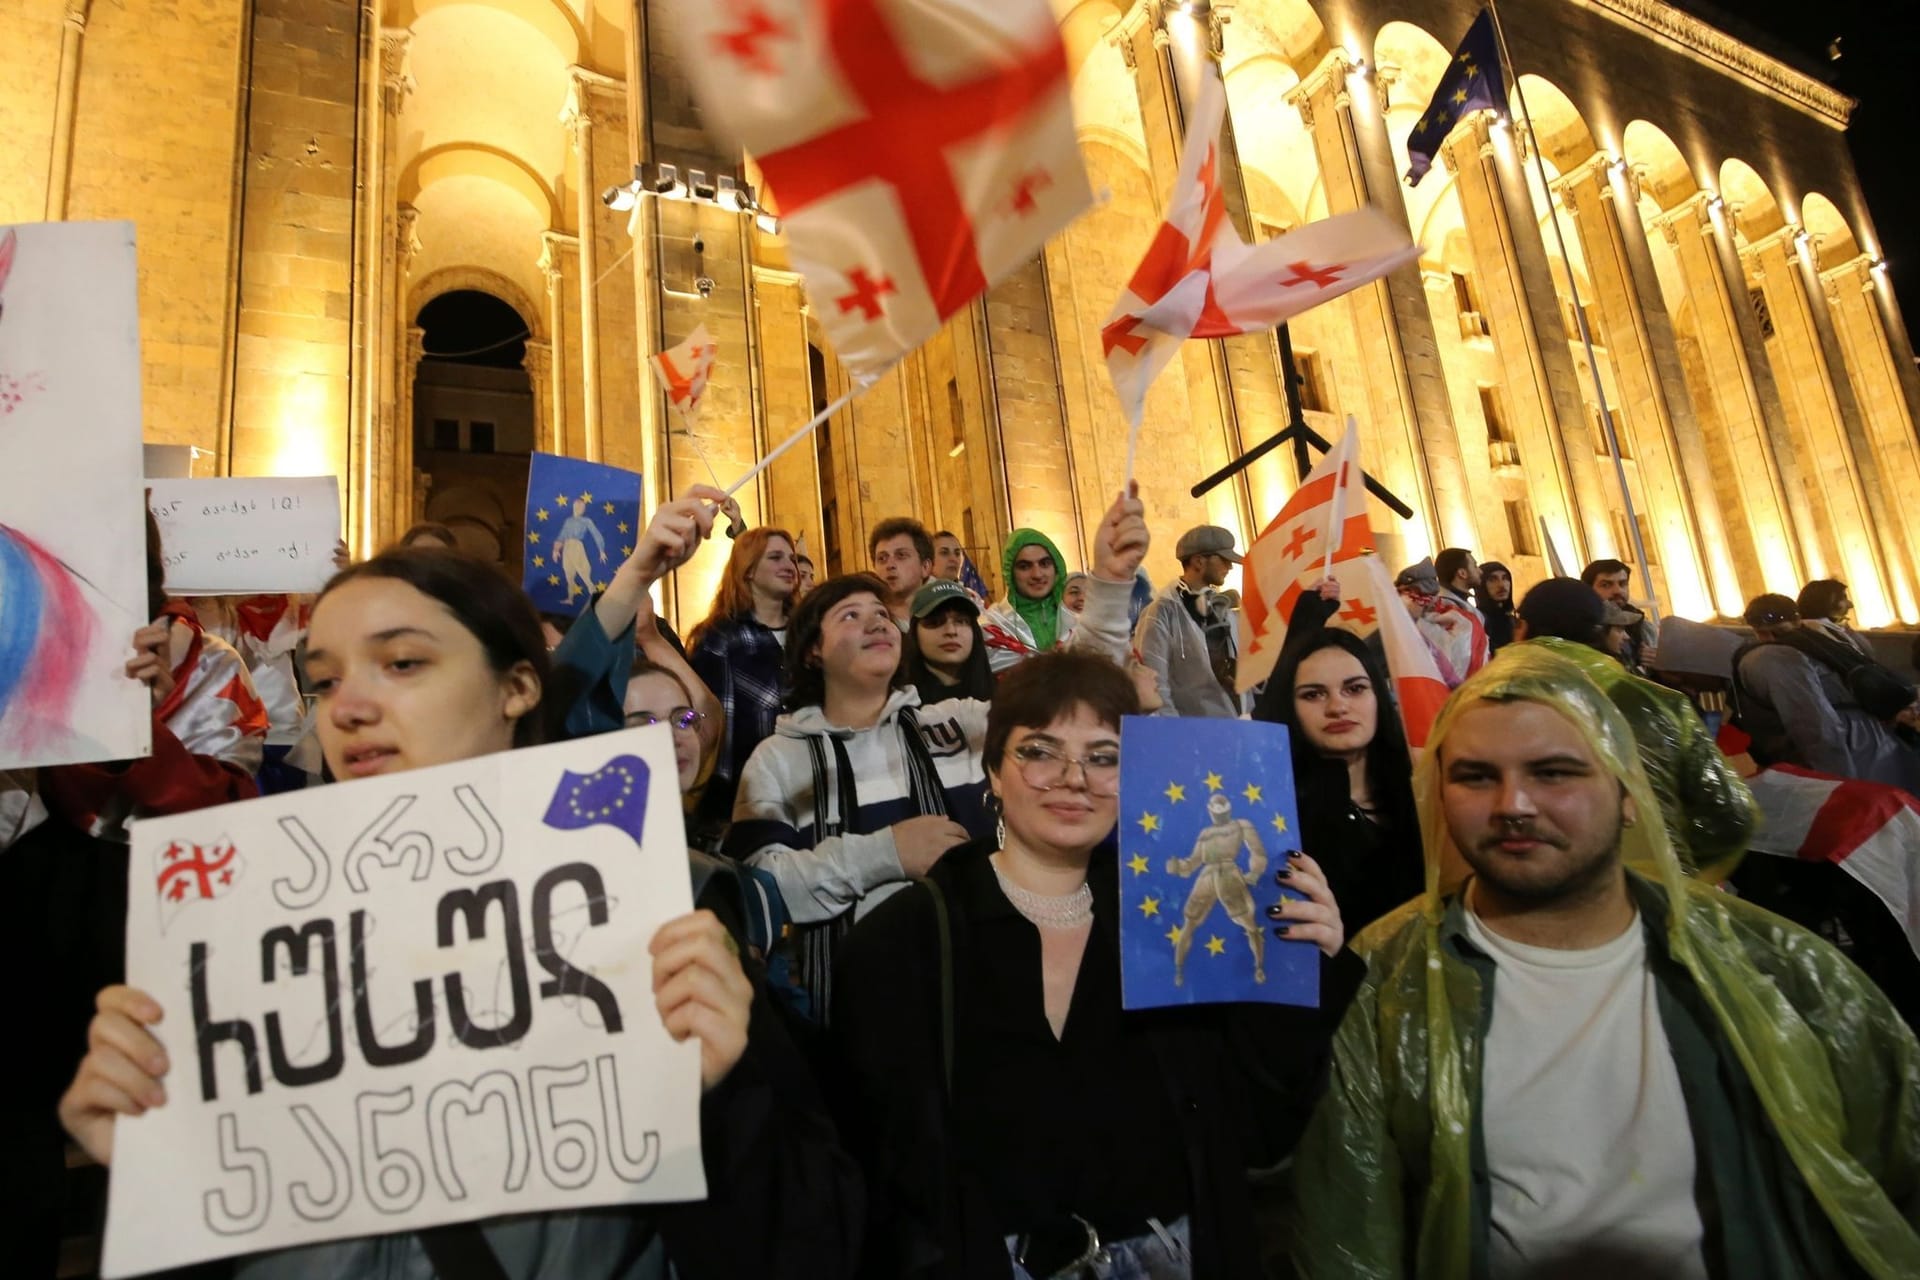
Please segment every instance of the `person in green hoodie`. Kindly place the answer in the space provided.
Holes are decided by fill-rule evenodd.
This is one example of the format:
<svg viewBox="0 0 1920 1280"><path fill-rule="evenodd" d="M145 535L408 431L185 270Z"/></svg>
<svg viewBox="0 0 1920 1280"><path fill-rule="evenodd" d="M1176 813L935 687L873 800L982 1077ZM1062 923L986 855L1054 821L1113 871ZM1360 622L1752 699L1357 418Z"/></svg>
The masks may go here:
<svg viewBox="0 0 1920 1280"><path fill-rule="evenodd" d="M1294 1161L1293 1264L1302 1280L1464 1280L1627 1275L1785 1280L1920 1276L1920 1045L1875 985L1819 937L1682 873L1627 718L1580 667L1541 644L1512 645L1452 696L1415 771L1428 857L1426 895L1370 926L1352 944L1369 971L1336 1036L1331 1078Z"/></svg>
<svg viewBox="0 0 1920 1280"><path fill-rule="evenodd" d="M1076 616L1062 605L1068 574L1060 550L1046 535L1032 528L1014 529L1003 552L1001 567L1008 594L988 608L980 621L988 644L990 665L996 676L1029 656L1054 650L1066 640L1076 626Z"/></svg>

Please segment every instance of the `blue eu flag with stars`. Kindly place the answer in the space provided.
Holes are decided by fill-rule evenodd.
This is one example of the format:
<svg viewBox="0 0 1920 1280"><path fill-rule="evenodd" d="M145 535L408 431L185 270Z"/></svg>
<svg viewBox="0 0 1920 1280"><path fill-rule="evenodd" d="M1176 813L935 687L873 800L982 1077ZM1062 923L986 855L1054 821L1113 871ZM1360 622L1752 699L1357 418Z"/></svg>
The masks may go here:
<svg viewBox="0 0 1920 1280"><path fill-rule="evenodd" d="M637 756L625 754L611 758L604 766L586 775L564 771L542 822L559 830L575 830L599 824L610 825L627 834L638 845L642 843L648 798L649 765Z"/></svg>
<svg viewBox="0 0 1920 1280"><path fill-rule="evenodd" d="M1219 719L1130 717L1123 719L1119 826L1120 942L1124 1009L1227 1002L1262 1002L1318 1007L1320 955L1315 943L1278 939L1266 911L1287 896L1275 874L1299 845L1288 730L1277 724Z"/></svg>
<svg viewBox="0 0 1920 1280"><path fill-rule="evenodd" d="M631 555L641 533L641 475L624 469L536 451L531 459L523 538L523 587L541 612L578 616L596 592L605 590L620 565Z"/></svg>
<svg viewBox="0 0 1920 1280"><path fill-rule="evenodd" d="M1467 115L1482 109L1507 111L1507 93L1491 11L1483 9L1455 50L1450 63L1426 109L1408 137L1409 168L1405 176L1410 187L1419 184L1454 126Z"/></svg>

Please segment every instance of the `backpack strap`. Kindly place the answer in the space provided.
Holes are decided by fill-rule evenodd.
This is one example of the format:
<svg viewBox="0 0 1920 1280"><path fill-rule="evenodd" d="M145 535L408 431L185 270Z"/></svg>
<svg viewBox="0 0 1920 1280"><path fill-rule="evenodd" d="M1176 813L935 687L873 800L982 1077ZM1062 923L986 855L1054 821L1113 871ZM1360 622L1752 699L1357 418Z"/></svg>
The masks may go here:
<svg viewBox="0 0 1920 1280"><path fill-rule="evenodd" d="M910 789L916 812L921 815L949 816L944 791L934 762L921 734L915 708L901 707L896 718L901 736Z"/></svg>

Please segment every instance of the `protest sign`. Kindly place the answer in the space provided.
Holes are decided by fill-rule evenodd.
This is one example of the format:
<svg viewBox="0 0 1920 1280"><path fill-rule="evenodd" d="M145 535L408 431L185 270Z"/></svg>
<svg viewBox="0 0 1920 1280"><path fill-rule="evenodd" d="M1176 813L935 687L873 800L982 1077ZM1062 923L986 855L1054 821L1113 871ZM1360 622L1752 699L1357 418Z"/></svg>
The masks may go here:
<svg viewBox="0 0 1920 1280"><path fill-rule="evenodd" d="M140 363L133 226L123 222L0 226L0 769L138 757L150 752L152 705L148 689L124 674L134 632L150 620L144 575Z"/></svg>
<svg viewBox="0 0 1920 1280"><path fill-rule="evenodd" d="M692 909L671 731L655 726L135 823L129 877L127 980L159 1001L166 1016L153 1030L170 1058L166 1105L116 1124L102 1274L125 1276L230 1255L502 1215L705 1197L699 1130L699 1043L673 1043L654 1008L648 944L659 925Z"/></svg>
<svg viewBox="0 0 1920 1280"><path fill-rule="evenodd" d="M1297 844L1298 823L1287 728L1259 722L1163 717L1126 717L1122 727L1119 857L1123 1007L1128 1009L1241 1001L1318 1006L1320 956L1315 944L1274 939L1266 910L1287 895L1273 876Z"/></svg>
<svg viewBox="0 0 1920 1280"><path fill-rule="evenodd" d="M641 475L620 468L537 452L531 456L523 554L523 587L541 611L577 615L596 591L604 590L621 564L631 556L640 531Z"/></svg>
<svg viewBox="0 0 1920 1280"><path fill-rule="evenodd" d="M179 596L227 594L298 594L318 592L335 571L333 556L341 531L337 478L330 476L292 478L149 479L148 503L160 531L168 594Z"/></svg>

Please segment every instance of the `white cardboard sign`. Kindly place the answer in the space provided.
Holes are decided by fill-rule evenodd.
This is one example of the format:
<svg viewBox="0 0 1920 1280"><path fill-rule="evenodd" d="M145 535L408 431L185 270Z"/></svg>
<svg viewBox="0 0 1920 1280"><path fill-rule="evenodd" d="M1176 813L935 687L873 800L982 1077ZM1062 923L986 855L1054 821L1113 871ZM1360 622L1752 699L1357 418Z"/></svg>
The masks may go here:
<svg viewBox="0 0 1920 1280"><path fill-rule="evenodd" d="M149 479L149 503L160 532L169 595L317 593L334 573L333 553L341 531L338 485L334 476L288 478L270 477L179 479Z"/></svg>
<svg viewBox="0 0 1920 1280"><path fill-rule="evenodd" d="M152 702L146 687L124 675L134 632L149 621L141 509L141 372L133 226L124 222L0 226L0 769L138 757L150 754Z"/></svg>
<svg viewBox="0 0 1920 1280"><path fill-rule="evenodd" d="M648 945L659 925L692 909L684 834L670 731L656 726L135 823L129 877L128 974L166 1013L154 1030L170 1057L166 1105L116 1124L102 1275L115 1278L236 1254L510 1214L704 1198L698 1042L673 1043L654 1006Z"/></svg>

